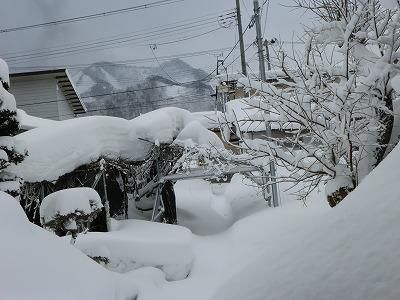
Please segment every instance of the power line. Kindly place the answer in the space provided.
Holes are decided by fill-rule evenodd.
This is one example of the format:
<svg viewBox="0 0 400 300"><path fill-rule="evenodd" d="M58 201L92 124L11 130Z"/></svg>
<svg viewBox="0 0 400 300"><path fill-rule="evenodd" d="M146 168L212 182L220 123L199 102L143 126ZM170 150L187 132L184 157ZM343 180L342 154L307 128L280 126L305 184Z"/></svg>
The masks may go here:
<svg viewBox="0 0 400 300"><path fill-rule="evenodd" d="M160 60L168 60L178 58L187 58L199 56L203 55L207 55L222 51L230 50L232 47L222 47L224 48L219 48L203 50L199 51L189 52L173 55L163 56L157 58ZM12 65L9 66L13 69L32 69L36 70L45 69L50 69L63 68L65 67L69 69L80 69L89 66L93 65L93 63L88 64L84 64L64 65L42 65L26 67L15 67ZM96 66L109 66L107 67L121 66L117 64L137 64L150 62L154 61L154 58L141 58L137 59L131 59L112 61L104 63L95 63Z"/></svg>
<svg viewBox="0 0 400 300"><path fill-rule="evenodd" d="M3 33L7 33L16 31L27 30L41 27L58 25L63 24L79 22L92 19L114 15L124 13L146 9L175 3L185 1L183 0L161 0L125 8L108 11L81 16L77 17L69 18L47 22L29 25L10 28L0 30L0 34Z"/></svg>
<svg viewBox="0 0 400 300"><path fill-rule="evenodd" d="M80 45L74 45L70 47L54 48L46 51L34 52L27 52L23 54L7 56L8 55L2 55L3 59L10 61L19 60L23 58L47 57L51 55L66 54L64 53L85 52L81 50L95 49L101 47L141 40L149 40L149 38L163 38L172 35L166 35L170 33L180 33L183 31L194 31L188 29L195 29L193 30L204 29L205 25L217 24L215 17L179 25L165 27L160 30L149 30L142 32L138 32L135 34L123 37L113 38L101 41L84 43L80 43ZM230 15L222 15L223 19L233 18Z"/></svg>
<svg viewBox="0 0 400 300"><path fill-rule="evenodd" d="M155 38L160 39L164 39L168 37L173 37L178 34L181 36L177 39L171 39L171 38L164 42L159 42L158 45L163 45L175 43L199 37L221 29L221 27L210 26L212 29L205 32L203 30L201 33L182 37L186 30L188 32L202 30L208 27L204 25L211 25L217 22L212 21L184 27L185 28L175 29L171 28L164 31L159 31L152 34L146 33L134 36L124 39L118 38L118 39L84 45L50 51L4 57L3 58L8 61L17 64L28 61L31 61L42 57L57 56L59 57L74 54L74 53L91 52L100 50L113 49L118 48L114 45L124 44L122 46L132 45L132 42L139 41L142 43L134 45L147 46L149 42L153 42Z"/></svg>
<svg viewBox="0 0 400 300"><path fill-rule="evenodd" d="M7 52L0 54L0 56L4 58L8 55L11 55L25 53L31 53L47 51L54 51L67 48L74 46L90 43L112 39L119 38L117 37L124 38L130 37L133 34L141 34L139 33L147 34L153 30L157 30L159 29L164 30L174 25L176 25L175 28L192 24L199 22L211 20L217 18L223 18L232 14L235 14L234 9L230 9L228 10L224 10L217 13L207 14L200 16L192 18L182 20L170 23L152 27L146 29L120 34L114 35L107 37L100 38L89 40L72 43L63 44L53 47L42 48L36 49L23 50L19 51Z"/></svg>

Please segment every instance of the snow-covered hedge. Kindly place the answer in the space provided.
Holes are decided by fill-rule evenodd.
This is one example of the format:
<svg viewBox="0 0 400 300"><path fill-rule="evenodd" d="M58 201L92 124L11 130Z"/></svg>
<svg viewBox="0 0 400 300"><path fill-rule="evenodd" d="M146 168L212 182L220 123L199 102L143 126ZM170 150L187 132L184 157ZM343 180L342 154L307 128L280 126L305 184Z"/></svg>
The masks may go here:
<svg viewBox="0 0 400 300"><path fill-rule="evenodd" d="M120 158L131 161L139 161L145 159L152 147L152 143L172 143L182 130L192 122L195 118L191 113L185 110L176 108L163 108L140 116L131 120L127 120L119 118L102 116L93 116L55 122L53 126L37 128L19 135L15 137L26 144L29 155L19 166L12 166L9 170L18 174L28 182L54 181L61 176L74 170L78 167L98 160L101 156L113 159ZM190 131L196 135L191 139L203 143L216 145L217 138L215 134L204 129L200 137L198 131ZM192 138L186 134L185 139Z"/></svg>
<svg viewBox="0 0 400 300"><path fill-rule="evenodd" d="M101 210L103 206L99 195L94 189L88 188L70 188L72 189L61 190L51 194L44 198L40 207L40 216L41 224L46 227L51 229L57 233L64 233L70 230L72 232L81 232L87 228Z"/></svg>

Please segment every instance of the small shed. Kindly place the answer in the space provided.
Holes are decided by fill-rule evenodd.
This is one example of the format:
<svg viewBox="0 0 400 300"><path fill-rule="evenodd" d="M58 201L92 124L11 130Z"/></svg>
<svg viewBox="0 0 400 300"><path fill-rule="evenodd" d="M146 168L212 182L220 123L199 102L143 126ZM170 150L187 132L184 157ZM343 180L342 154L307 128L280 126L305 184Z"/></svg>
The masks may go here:
<svg viewBox="0 0 400 300"><path fill-rule="evenodd" d="M16 73L10 74L11 87L10 91L15 97L18 107L25 111L29 115L46 119L63 120L73 118L78 115L86 113L87 109L72 81L69 73L67 69L57 69L53 70L47 70L30 72Z"/></svg>

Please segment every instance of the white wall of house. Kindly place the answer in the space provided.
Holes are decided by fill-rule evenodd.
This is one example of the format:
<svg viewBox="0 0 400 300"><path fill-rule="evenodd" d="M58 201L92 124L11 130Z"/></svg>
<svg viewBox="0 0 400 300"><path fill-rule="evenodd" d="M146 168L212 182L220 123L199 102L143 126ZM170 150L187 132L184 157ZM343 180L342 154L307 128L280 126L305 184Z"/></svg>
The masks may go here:
<svg viewBox="0 0 400 300"><path fill-rule="evenodd" d="M49 77L32 78L28 76L24 77L16 78L11 78L10 91L16 99L17 107L25 111L30 115L43 118L58 120L60 120L59 105L60 101L59 100L57 80L55 78ZM69 113L67 112L63 114Z"/></svg>

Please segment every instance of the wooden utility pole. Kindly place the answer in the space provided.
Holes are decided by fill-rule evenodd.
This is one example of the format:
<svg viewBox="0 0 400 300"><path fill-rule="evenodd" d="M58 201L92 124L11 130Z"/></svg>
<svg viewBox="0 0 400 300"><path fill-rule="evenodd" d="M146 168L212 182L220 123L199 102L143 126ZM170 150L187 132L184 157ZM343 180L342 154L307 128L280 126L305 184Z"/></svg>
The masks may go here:
<svg viewBox="0 0 400 300"><path fill-rule="evenodd" d="M237 20L239 39L240 47L241 59L241 63L242 71L243 75L247 76L246 63L244 46L243 35L242 24L241 17L240 4L240 0L236 0L236 1Z"/></svg>
<svg viewBox="0 0 400 300"><path fill-rule="evenodd" d="M261 32L260 15L260 9L259 5L258 0L254 0L254 14L256 29L256 40L258 49L259 67L260 78L263 82L264 81L266 80L265 68L265 64L263 50L263 41Z"/></svg>
<svg viewBox="0 0 400 300"><path fill-rule="evenodd" d="M254 15L256 28L257 42L258 52L259 64L259 68L261 81L266 82L265 63L263 52L263 41L261 32L260 15L260 9L259 5L258 0L254 0ZM272 156L270 159L270 175L272 183L272 202L274 207L279 206L277 189L276 178L276 171L274 162ZM270 124L267 120L265 123L267 136L271 137L272 134Z"/></svg>

